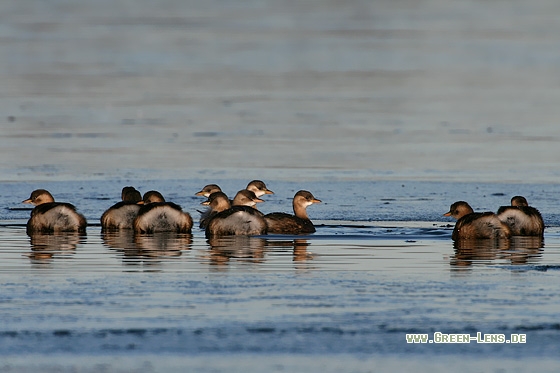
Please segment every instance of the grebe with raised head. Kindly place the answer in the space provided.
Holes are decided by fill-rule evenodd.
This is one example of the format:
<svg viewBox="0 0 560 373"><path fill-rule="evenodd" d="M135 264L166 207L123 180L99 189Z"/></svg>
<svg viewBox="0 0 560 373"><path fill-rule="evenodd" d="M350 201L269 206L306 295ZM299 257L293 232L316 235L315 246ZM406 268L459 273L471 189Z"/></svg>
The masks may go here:
<svg viewBox="0 0 560 373"><path fill-rule="evenodd" d="M288 213L276 212L265 215L265 219L267 223L268 233L285 234L297 234L314 233L316 230L308 216L306 208L312 204L321 203L321 200L316 199L310 191L300 190L295 195L292 202L294 215L286 214Z"/></svg>

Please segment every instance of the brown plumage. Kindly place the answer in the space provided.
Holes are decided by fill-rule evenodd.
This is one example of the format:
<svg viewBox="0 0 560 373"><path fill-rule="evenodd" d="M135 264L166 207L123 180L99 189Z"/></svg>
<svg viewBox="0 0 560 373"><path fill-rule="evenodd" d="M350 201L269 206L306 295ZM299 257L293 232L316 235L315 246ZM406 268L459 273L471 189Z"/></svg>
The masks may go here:
<svg viewBox="0 0 560 373"><path fill-rule="evenodd" d="M218 185L214 184L209 184L205 186L198 192L194 194L197 196L203 196L207 198L213 193L218 192L222 192L221 188Z"/></svg>
<svg viewBox="0 0 560 373"><path fill-rule="evenodd" d="M254 193L258 197L262 196L266 194L274 194L274 192L266 187L266 184L260 180L254 180L249 183L245 189L249 190Z"/></svg>
<svg viewBox="0 0 560 373"><path fill-rule="evenodd" d="M449 211L443 216L451 216L457 220L452 236L452 240L467 239L492 238L509 238L511 234L509 227L499 219L493 212L475 213L468 203L463 201L459 201L452 204Z"/></svg>
<svg viewBox="0 0 560 373"><path fill-rule="evenodd" d="M242 190L238 192L233 200L233 206L224 210L218 212L209 217L207 221L205 233L207 238L218 236L239 235L259 235L266 234L267 230L267 226L262 213L254 208L257 202L265 202L257 197L254 193L248 190ZM225 201L221 200L220 205L225 206ZM222 200L224 196L219 196Z"/></svg>
<svg viewBox="0 0 560 373"><path fill-rule="evenodd" d="M254 180L250 182L249 182L246 188L246 190L253 192L257 198L258 198L266 194L274 194L274 192L268 189L263 181L259 180ZM258 210L258 208L255 204L254 208Z"/></svg>
<svg viewBox="0 0 560 373"><path fill-rule="evenodd" d="M499 219L503 222L508 225L513 236L543 236L544 232L544 222L540 213L537 209L530 206L525 198L521 196L514 196L511 200L511 206L501 206L498 210L497 214Z"/></svg>
<svg viewBox="0 0 560 373"><path fill-rule="evenodd" d="M142 233L167 232L191 233L193 222L191 216L187 213L182 211L180 206L171 202L166 202L163 196L158 191L149 191L144 194L143 199L140 203L144 204L140 209L133 225L135 232Z"/></svg>
<svg viewBox="0 0 560 373"><path fill-rule="evenodd" d="M200 228L205 229L210 219L218 213L231 208L231 203L229 199L225 193L219 191L213 193L208 196L208 200L201 203L201 204L209 207L206 211L201 212L200 225L199 223Z"/></svg>
<svg viewBox="0 0 560 373"><path fill-rule="evenodd" d="M51 194L47 190L39 189L32 192L30 198L21 202L32 204L36 206L31 212L31 216L27 223L27 233L30 234L39 232L44 233L69 231L84 232L86 231L87 222L84 216L77 212L75 206L68 203L56 202Z"/></svg>
<svg viewBox="0 0 560 373"><path fill-rule="evenodd" d="M260 197L265 194L274 194L274 192L268 189L264 182L260 180L253 180L247 185L246 190L252 191L256 196L256 197Z"/></svg>
<svg viewBox="0 0 560 373"><path fill-rule="evenodd" d="M321 201L317 199L309 192L304 190L300 190L295 195L292 202L294 215L280 212L272 213L265 215L265 219L268 227L268 233L285 234L297 234L314 233L316 230L308 216L306 208L310 205L316 203L320 203Z"/></svg>
<svg viewBox="0 0 560 373"><path fill-rule="evenodd" d="M127 186L122 189L121 195L122 201L119 202L112 206L103 213L100 219L102 230L132 229L135 218L136 218L141 207L138 202L142 201L142 197L139 191L133 187Z"/></svg>

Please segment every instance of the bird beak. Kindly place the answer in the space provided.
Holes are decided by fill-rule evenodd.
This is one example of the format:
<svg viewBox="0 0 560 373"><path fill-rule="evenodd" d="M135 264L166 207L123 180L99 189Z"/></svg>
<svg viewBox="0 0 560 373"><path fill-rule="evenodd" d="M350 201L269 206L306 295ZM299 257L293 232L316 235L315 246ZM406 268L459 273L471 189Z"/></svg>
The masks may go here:
<svg viewBox="0 0 560 373"><path fill-rule="evenodd" d="M313 199L312 203L321 203L322 201L318 199Z"/></svg>
<svg viewBox="0 0 560 373"><path fill-rule="evenodd" d="M259 198L255 198L254 200L253 198L253 202L259 203L264 202L265 202L265 201Z"/></svg>
<svg viewBox="0 0 560 373"><path fill-rule="evenodd" d="M274 192L270 190L266 189L268 190L265 190L265 194L274 194Z"/></svg>
<svg viewBox="0 0 560 373"><path fill-rule="evenodd" d="M443 216L447 216L447 217L451 216L451 211L448 212L444 214L443 215Z"/></svg>
<svg viewBox="0 0 560 373"><path fill-rule="evenodd" d="M136 203L139 205L144 205L145 204L144 201L140 201Z"/></svg>
<svg viewBox="0 0 560 373"><path fill-rule="evenodd" d="M210 202L209 201L208 201L201 202L201 205L205 205L206 206L210 205Z"/></svg>
<svg viewBox="0 0 560 373"><path fill-rule="evenodd" d="M22 203L27 204L31 204L32 202L32 200L31 199L27 199L23 201L22 202Z"/></svg>
<svg viewBox="0 0 560 373"><path fill-rule="evenodd" d="M195 196L204 196L204 191L200 191L196 193L195 192Z"/></svg>

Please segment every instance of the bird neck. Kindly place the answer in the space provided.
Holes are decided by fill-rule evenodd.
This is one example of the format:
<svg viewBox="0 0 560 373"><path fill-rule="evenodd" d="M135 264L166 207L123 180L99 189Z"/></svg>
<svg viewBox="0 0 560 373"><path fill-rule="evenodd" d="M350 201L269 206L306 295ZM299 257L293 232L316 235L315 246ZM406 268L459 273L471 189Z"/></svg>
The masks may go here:
<svg viewBox="0 0 560 373"><path fill-rule="evenodd" d="M293 206L293 210L296 217L303 219L309 220L308 213L307 215L306 207L299 204L294 203Z"/></svg>

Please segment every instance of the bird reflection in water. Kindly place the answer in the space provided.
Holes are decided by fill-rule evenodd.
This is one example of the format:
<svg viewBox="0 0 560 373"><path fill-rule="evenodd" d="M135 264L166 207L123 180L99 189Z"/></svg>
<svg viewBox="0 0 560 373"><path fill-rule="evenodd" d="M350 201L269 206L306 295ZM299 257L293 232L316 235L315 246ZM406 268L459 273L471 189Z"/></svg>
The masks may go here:
<svg viewBox="0 0 560 373"><path fill-rule="evenodd" d="M480 239L458 240L454 242L454 254L450 260L450 264L454 269L469 268L473 265L480 264L497 264L498 261L502 262L505 261L512 265L523 265L537 262L542 256L544 245L544 240L542 237L520 236L515 236L508 240L502 239L498 240L488 239Z"/></svg>
<svg viewBox="0 0 560 373"><path fill-rule="evenodd" d="M145 257L163 258L166 257L176 257L182 255L183 250L190 250L192 242L192 235L188 233L162 232L156 232L152 234L136 234L135 241L137 249L140 250Z"/></svg>
<svg viewBox="0 0 560 373"><path fill-rule="evenodd" d="M135 234L132 230L102 231L102 238L105 245L110 248L118 252L125 264L132 265L137 265L143 263L148 263L152 264L157 263L159 259L163 259L177 257L181 256L183 251L191 249L192 241L192 235L187 233L163 232L158 232L147 234Z"/></svg>
<svg viewBox="0 0 560 373"><path fill-rule="evenodd" d="M268 240L268 248L273 249L285 249L287 248L292 249L293 258L293 262L303 263L313 259L314 257L307 249L310 244L307 239L292 239L288 240L282 239L284 240Z"/></svg>
<svg viewBox="0 0 560 373"><path fill-rule="evenodd" d="M25 255L34 263L50 263L53 258L65 258L72 257L75 253L76 247L81 243L85 242L86 236L84 233L74 232L60 232L42 233L37 232L29 234L30 240L31 252Z"/></svg>
<svg viewBox="0 0 560 373"><path fill-rule="evenodd" d="M240 235L228 236L212 237L207 240L210 247L208 254L204 259L207 259L211 265L218 266L223 266L229 264L232 259L233 259L239 262L254 263L260 263L264 262L264 248L267 241L263 238Z"/></svg>
<svg viewBox="0 0 560 373"><path fill-rule="evenodd" d="M293 242L293 261L296 262L305 262L309 260L313 259L313 254L309 253L307 249L309 245L308 241L305 239L295 239Z"/></svg>
<svg viewBox="0 0 560 373"><path fill-rule="evenodd" d="M535 263L542 257L544 246L544 238L541 236L515 236L510 239L510 249L508 258L513 265Z"/></svg>

